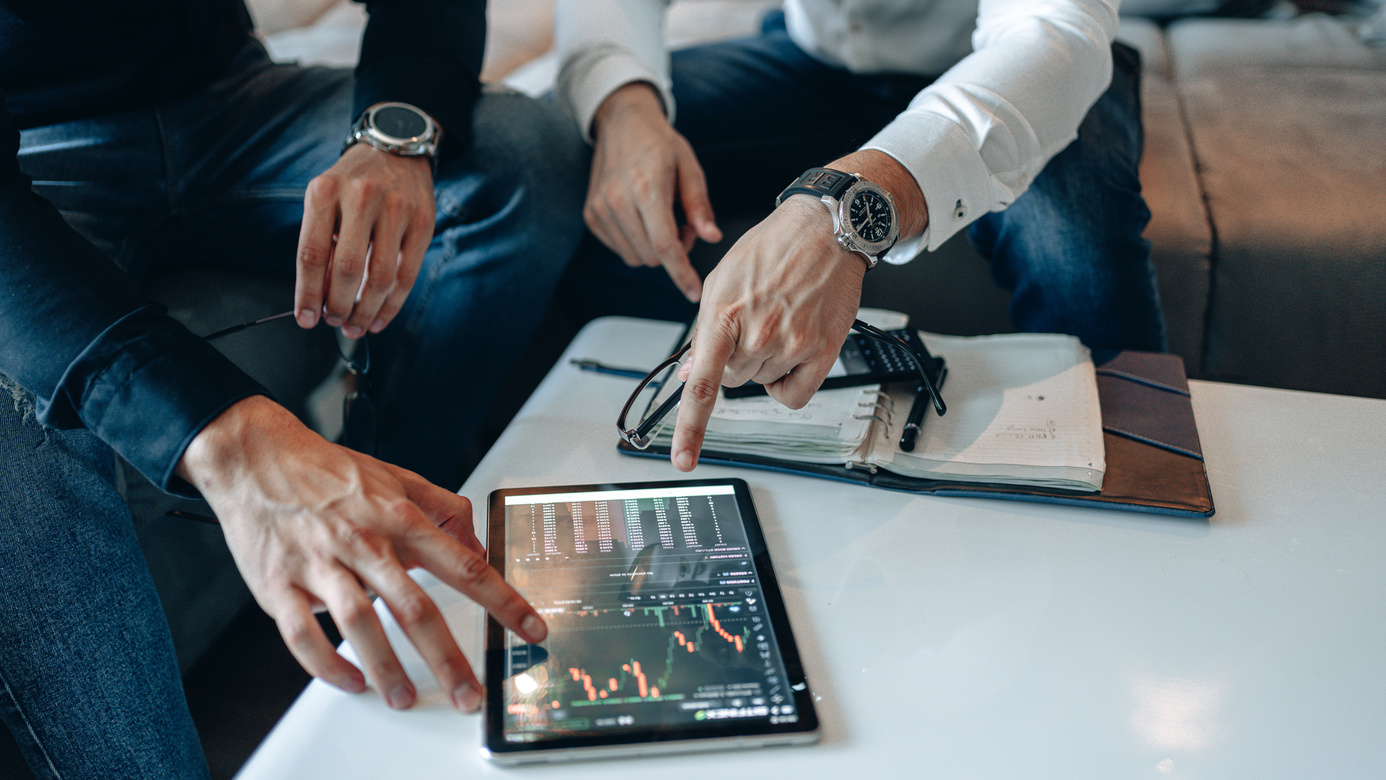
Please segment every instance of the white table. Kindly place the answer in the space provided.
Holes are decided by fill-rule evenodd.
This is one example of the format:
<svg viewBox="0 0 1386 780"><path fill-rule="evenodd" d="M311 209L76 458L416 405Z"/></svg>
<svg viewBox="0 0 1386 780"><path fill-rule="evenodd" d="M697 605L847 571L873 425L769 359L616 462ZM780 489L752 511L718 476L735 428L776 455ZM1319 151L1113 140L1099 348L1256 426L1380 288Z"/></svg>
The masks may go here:
<svg viewBox="0 0 1386 780"><path fill-rule="evenodd" d="M1194 382L1193 399L1217 509L1211 521L994 500L918 497L769 472L699 466L694 476L741 476L751 483L824 728L820 745L517 769L491 767L479 754L481 719L453 712L397 629L390 630L421 695L413 711L391 712L374 693L351 696L317 682L310 685L242 770L239 778L453 778L479 775L576 778L725 777L1095 777L1286 778L1382 776L1386 752L1386 401ZM566 360L577 355L626 366L650 366L665 356L678 330L671 325L607 318L586 327L461 490L474 502L479 533L488 492L497 487L677 478L680 474L663 461L617 454L614 418L634 381L580 371ZM425 575L468 656L480 663L481 614L474 606Z"/></svg>

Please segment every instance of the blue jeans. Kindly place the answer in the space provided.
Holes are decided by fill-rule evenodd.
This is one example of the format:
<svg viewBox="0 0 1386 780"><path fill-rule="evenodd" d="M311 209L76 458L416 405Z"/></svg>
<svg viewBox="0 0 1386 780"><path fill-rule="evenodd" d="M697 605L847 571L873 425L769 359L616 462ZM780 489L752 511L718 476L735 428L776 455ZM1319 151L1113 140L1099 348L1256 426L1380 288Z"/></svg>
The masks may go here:
<svg viewBox="0 0 1386 780"><path fill-rule="evenodd" d="M1114 82L1085 118L1074 142L1050 162L1027 190L1009 209L983 216L971 226L970 238L991 264L994 279L1012 294L1011 321L1018 331L1070 333L1092 346L1164 351L1165 333L1148 243L1141 236L1150 215L1141 196L1137 170L1143 142L1138 92L1139 56L1130 48L1117 44ZM720 218L764 218L782 189L805 169L855 151L895 117L932 79L909 75L857 75L816 60L797 47L784 31L781 16L771 15L759 37L694 47L672 54L672 87L676 105L676 129L690 141L707 176L711 203ZM687 319L694 311L660 269L628 268L589 234L563 281L564 304L581 320L612 313L668 319Z"/></svg>
<svg viewBox="0 0 1386 780"><path fill-rule="evenodd" d="M206 768L188 712L167 627L128 512L113 483L114 453L86 430L48 431L34 422L29 395L0 395L0 712L38 777L173 778L206 776ZM218 82L167 105L24 131L19 164L72 225L137 280L165 264L229 267L281 277L291 291L305 186L335 161L350 121L352 82L350 71L273 64L254 46ZM515 94L486 93L474 113L474 147L438 171L436 234L404 310L371 344L380 456L455 488L463 452L482 421L494 392L528 342L579 237L587 153L571 122L543 103Z"/></svg>

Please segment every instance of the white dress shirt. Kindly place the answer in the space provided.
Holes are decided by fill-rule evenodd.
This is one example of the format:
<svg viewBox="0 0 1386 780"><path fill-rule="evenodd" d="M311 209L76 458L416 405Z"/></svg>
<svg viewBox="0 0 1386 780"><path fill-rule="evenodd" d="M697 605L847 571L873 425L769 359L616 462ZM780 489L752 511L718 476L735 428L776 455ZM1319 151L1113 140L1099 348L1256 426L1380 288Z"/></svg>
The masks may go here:
<svg viewBox="0 0 1386 780"><path fill-rule="evenodd" d="M1004 209L1022 194L1048 161L1074 139L1079 123L1111 81L1110 46L1117 30L1117 0L785 0L786 24L792 40L812 56L856 73L906 73L938 77L900 114L862 147L887 153L910 171L925 197L930 222L922 236L903 238L885 259L905 263L924 250L936 250L945 240L983 214ZM556 0L556 39L561 61L555 96L587 134L596 110L609 94L629 82L646 81L658 88L671 121L676 110L670 90L669 62L663 39L663 19L668 0ZM804 168L827 162L805 159Z"/></svg>

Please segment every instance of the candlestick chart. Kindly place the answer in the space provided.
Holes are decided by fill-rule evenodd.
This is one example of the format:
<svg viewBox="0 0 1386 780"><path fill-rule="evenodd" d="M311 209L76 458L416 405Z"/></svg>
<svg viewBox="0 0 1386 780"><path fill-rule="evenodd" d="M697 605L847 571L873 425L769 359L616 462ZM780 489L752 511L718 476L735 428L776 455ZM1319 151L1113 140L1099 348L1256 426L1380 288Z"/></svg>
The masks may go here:
<svg viewBox="0 0 1386 780"><path fill-rule="evenodd" d="M511 560L506 573L548 622L549 634L539 654L512 634L508 638L505 703L508 729L555 734L713 718L769 717L792 712L780 657L744 532L739 525L730 495L625 498L611 501L538 502L515 508L507 548Z"/></svg>

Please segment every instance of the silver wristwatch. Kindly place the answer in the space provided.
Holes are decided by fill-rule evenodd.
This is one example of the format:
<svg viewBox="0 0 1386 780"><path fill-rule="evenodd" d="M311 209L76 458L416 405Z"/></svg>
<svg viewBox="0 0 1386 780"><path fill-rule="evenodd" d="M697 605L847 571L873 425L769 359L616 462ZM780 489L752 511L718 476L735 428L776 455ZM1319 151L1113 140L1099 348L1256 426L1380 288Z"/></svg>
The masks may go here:
<svg viewBox="0 0 1386 780"><path fill-rule="evenodd" d="M376 148L391 154L408 157L427 156L436 168L438 147L443 131L440 125L425 112L409 104L398 102L382 102L371 106L362 113L353 126L343 146L343 152L358 142L365 142Z"/></svg>
<svg viewBox="0 0 1386 780"><path fill-rule="evenodd" d="M827 168L812 168L796 179L777 198L776 207L793 194L807 194L818 198L832 214L834 234L837 242L847 250L861 253L869 268L874 268L879 260L895 243L899 236L899 217L893 198L884 188L855 174Z"/></svg>

